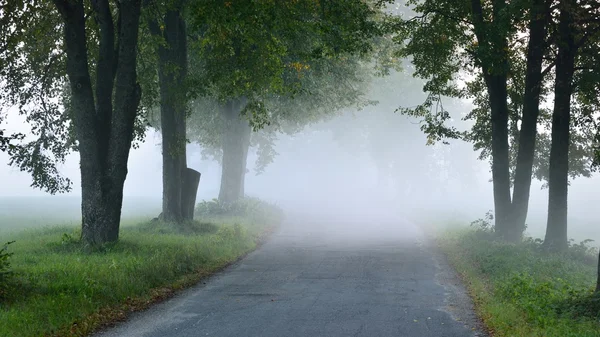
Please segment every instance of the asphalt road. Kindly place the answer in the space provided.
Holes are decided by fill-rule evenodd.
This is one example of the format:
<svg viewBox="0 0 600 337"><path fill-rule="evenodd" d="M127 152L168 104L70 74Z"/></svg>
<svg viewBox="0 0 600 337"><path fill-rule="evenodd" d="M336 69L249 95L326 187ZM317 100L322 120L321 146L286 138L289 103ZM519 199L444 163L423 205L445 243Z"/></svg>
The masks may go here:
<svg viewBox="0 0 600 337"><path fill-rule="evenodd" d="M134 314L128 321L98 334L97 337L129 337L254 336L268 337L321 336L396 336L451 337L481 336L470 302L459 282L442 257L431 247L418 228L401 220L375 221L368 224L355 219L350 221L297 221L287 224L266 244L243 260L195 287L144 312Z"/></svg>

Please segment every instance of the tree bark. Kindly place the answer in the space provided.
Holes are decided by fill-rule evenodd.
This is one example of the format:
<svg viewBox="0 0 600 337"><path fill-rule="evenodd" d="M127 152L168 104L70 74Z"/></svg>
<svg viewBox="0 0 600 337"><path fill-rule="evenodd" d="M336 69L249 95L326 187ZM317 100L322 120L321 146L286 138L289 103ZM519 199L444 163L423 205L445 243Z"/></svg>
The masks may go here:
<svg viewBox="0 0 600 337"><path fill-rule="evenodd" d="M161 110L162 154L163 162L163 192L162 219L171 222L181 222L185 220L191 220L188 202L192 192L185 190L191 187L188 183L188 179L194 182L195 178L188 175L186 147L187 142L186 133L186 112L187 94L185 81L187 76L187 39L185 23L179 8L167 11L164 17L164 29L160 29L157 22L151 22L151 30L155 36L162 36L166 44L158 47L159 78ZM195 184L194 199L198 184Z"/></svg>
<svg viewBox="0 0 600 337"><path fill-rule="evenodd" d="M597 294L600 293L600 252L599 252L597 268L597 283L595 291Z"/></svg>
<svg viewBox="0 0 600 337"><path fill-rule="evenodd" d="M495 228L498 235L506 239L510 237L510 220L511 205L510 186L509 163L508 122L508 115L506 75L498 75L491 77L488 81L488 89L490 98L491 112L492 136L492 170L493 188L495 212Z"/></svg>
<svg viewBox="0 0 600 337"><path fill-rule="evenodd" d="M507 238L510 232L510 216L511 206L509 160L508 123L509 112L507 101L508 96L507 85L508 72L509 68L507 51L508 47L508 40L501 19L501 14L506 6L505 0L492 0L492 21L487 22L481 0L471 0L471 7L473 24L479 47L478 54L478 61L481 66L489 96L491 113L492 163L492 171L495 217L495 230L499 236Z"/></svg>
<svg viewBox="0 0 600 337"><path fill-rule="evenodd" d="M234 202L244 196L244 186L246 170L246 164L251 133L251 129L248 121L239 114L246 104L245 99L228 101L222 108L224 124L224 129L222 143L223 149L222 172L219 199L221 202L228 203Z"/></svg>
<svg viewBox="0 0 600 337"><path fill-rule="evenodd" d="M573 10L577 3L573 0L562 0L559 5L560 11L558 33L558 51L556 63L556 74L554 92L555 97L552 121L552 140L550 154L549 179L548 183L549 189L549 195L547 227L544 244L549 250L558 251L564 250L568 247L567 228L567 215L569 152L570 113L576 52Z"/></svg>
<svg viewBox="0 0 600 337"><path fill-rule="evenodd" d="M508 133L507 79L510 68L508 64L508 41L504 33L503 12L506 6L505 0L492 0L492 21L486 22L481 0L471 0L474 26L479 45L484 46L483 56L480 60L490 99L492 134L492 167L495 213L495 228L498 235L506 240L514 242L520 240L524 231L529 202L538 118L541 87L543 78L542 69L543 59L546 49L546 30L549 19L549 2L545 0L533 0L529 25L530 37L528 46L522 122L519 137L513 195L511 201L510 188L510 171Z"/></svg>
<svg viewBox="0 0 600 337"><path fill-rule="evenodd" d="M242 166L242 174L240 186L240 198L245 198L245 177L249 171L247 168L247 163L248 153L250 145L251 130L249 124L247 128L243 124L242 126L244 131L243 135L242 144L242 161L243 159Z"/></svg>
<svg viewBox="0 0 600 337"><path fill-rule="evenodd" d="M540 96L543 77L542 70L543 58L546 51L546 29L549 18L549 4L547 0L533 0L529 28L529 38L527 54L527 64L524 90L523 95L523 109L521 125L518 140L517 158L513 188L511 230L507 232L509 241L517 241L521 240L525 227L529 201L537 131L537 125L539 113Z"/></svg>
<svg viewBox="0 0 600 337"><path fill-rule="evenodd" d="M116 34L108 0L99 0L93 3L93 9L99 28L98 59L96 73L95 96L93 92L89 68L84 8L83 1L53 0L64 21L64 38L67 56L67 75L69 79L74 113L73 118L80 156L80 161L82 196L82 242L91 245L98 245L118 240L124 183L127 173L127 163L133 137L135 119L141 96L141 89L137 82L136 66L138 33L141 4L139 0L123 1L119 7Z"/></svg>
<svg viewBox="0 0 600 337"><path fill-rule="evenodd" d="M189 168L184 169L183 179L182 200L182 216L184 221L189 221L193 220L196 200L197 192L201 176L199 172Z"/></svg>

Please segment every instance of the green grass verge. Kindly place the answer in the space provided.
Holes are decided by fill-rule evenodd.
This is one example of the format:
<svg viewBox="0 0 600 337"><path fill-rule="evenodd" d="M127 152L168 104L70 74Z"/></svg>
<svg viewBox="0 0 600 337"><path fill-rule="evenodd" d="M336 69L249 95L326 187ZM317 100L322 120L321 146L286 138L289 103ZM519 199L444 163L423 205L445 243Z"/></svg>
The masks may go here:
<svg viewBox="0 0 600 337"><path fill-rule="evenodd" d="M190 224L179 229L159 222L148 222L135 226L123 225L119 241L92 252L86 251L78 241L78 230L74 227L51 227L21 231L1 240L16 240L10 245L12 270L16 273L16 281L4 302L0 302L0 336L84 336L108 323L124 319L129 312L145 308L152 303L169 296L176 290L196 283L204 277L228 265L254 249L271 227L241 218L222 218L217 221Z"/></svg>
<svg viewBox="0 0 600 337"><path fill-rule="evenodd" d="M541 241L529 238L520 244L512 244L496 241L489 229L478 230L462 229L445 230L435 235L438 245L447 256L449 262L461 276L474 302L478 314L493 336L528 337L542 336L547 337L583 337L600 336L600 299L592 293L596 278L596 263L595 252L587 247L585 243L570 246L569 251L563 254L549 254L542 249Z"/></svg>

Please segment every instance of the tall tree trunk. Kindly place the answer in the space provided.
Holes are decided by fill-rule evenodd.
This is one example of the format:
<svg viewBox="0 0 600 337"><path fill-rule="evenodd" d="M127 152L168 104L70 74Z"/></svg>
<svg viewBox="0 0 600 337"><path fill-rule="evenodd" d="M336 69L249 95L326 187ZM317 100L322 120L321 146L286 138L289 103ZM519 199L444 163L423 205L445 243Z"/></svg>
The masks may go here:
<svg viewBox="0 0 600 337"><path fill-rule="evenodd" d="M525 229L525 223L527 215L532 177L532 171L534 158L541 89L543 76L542 71L543 57L546 51L546 29L549 17L549 2L545 0L533 0L530 14L529 33L525 87L523 94L523 113L520 131L519 135L512 204L512 229L507 233L509 241L519 241Z"/></svg>
<svg viewBox="0 0 600 337"><path fill-rule="evenodd" d="M575 43L574 19L573 14L576 4L576 0L563 0L559 3L560 8L558 50L556 65L556 74L554 92L555 97L552 121L552 139L550 155L549 178L549 197L547 226L544 244L549 250L560 251L566 249L568 245L567 230L568 169L569 165L569 141L571 97L573 90L573 80L575 65L576 48Z"/></svg>
<svg viewBox="0 0 600 337"><path fill-rule="evenodd" d="M240 197L243 198L245 197L245 180L246 176L249 171L247 168L247 163L248 153L250 145L250 140L251 132L247 132L249 133L248 134L244 134L243 144L243 148L242 159L243 157L242 169L243 171L240 186ZM251 131L249 124L247 130Z"/></svg>
<svg viewBox="0 0 600 337"><path fill-rule="evenodd" d="M492 170L493 188L495 212L495 229L500 236L506 239L510 238L510 218L511 206L510 185L509 162L508 121L507 88L505 75L492 76L488 81L488 89L490 98L491 112L492 136Z"/></svg>
<svg viewBox="0 0 600 337"><path fill-rule="evenodd" d="M597 282L595 291L597 294L600 293L600 252L599 252L597 268Z"/></svg>
<svg viewBox="0 0 600 337"><path fill-rule="evenodd" d="M186 134L186 112L187 94L185 81L187 76L187 39L185 22L181 15L180 8L168 11L164 17L164 29L160 29L156 21L151 23L151 28L154 35L163 37L165 44L158 47L159 78L160 90L163 171L163 190L162 219L171 222L180 222L193 219L193 210L190 214L190 197L194 202L200 175L191 173L187 167L186 148L187 141ZM189 191L190 187L195 187L196 191Z"/></svg>
<svg viewBox="0 0 600 337"><path fill-rule="evenodd" d="M505 30L502 26L507 23L503 12L506 6L506 0L492 0L492 21L486 21L481 0L471 0L471 6L475 31L479 44L483 49L481 64L490 99L492 138L492 167L495 213L495 229L499 236L510 241L519 241L522 235L528 208L535 144L537 121L539 113L539 106L542 76L542 65L546 44L545 38L549 12L547 0L533 0L529 27L530 33L527 60L527 68L524 98L523 117L519 138L519 144L512 202L510 192L510 171L508 133L507 79L510 68L508 64L508 38L502 34Z"/></svg>
<svg viewBox="0 0 600 337"><path fill-rule="evenodd" d="M109 178L104 172L104 177L97 178L92 175L86 174L85 179L82 171L82 232L81 237L84 242L91 245L97 245L118 240L123 196L123 184L114 188L110 188L102 187L102 181L118 180ZM117 179L120 181L124 181L124 179Z"/></svg>
<svg viewBox="0 0 600 337"><path fill-rule="evenodd" d="M227 102L222 108L224 124L224 128L222 144L223 148L222 172L219 199L221 202L228 203L234 202L243 197L244 189L243 185L245 180L246 168L246 163L251 132L249 122L239 114L246 104L245 99L238 99Z"/></svg>
<svg viewBox="0 0 600 337"><path fill-rule="evenodd" d="M471 7L473 24L479 47L478 54L489 96L491 113L492 163L492 170L495 216L495 230L499 236L507 238L510 232L510 216L511 206L509 160L508 121L509 114L507 101L508 97L507 82L509 68L507 51L508 47L508 40L505 34L503 12L506 6L505 0L492 0L492 7L493 16L491 22L486 18L481 0L471 0Z"/></svg>
<svg viewBox="0 0 600 337"><path fill-rule="evenodd" d="M67 73L70 83L74 114L73 118L80 156L80 161L82 196L82 239L86 244L97 245L118 240L124 183L127 173L127 163L133 137L135 119L141 96L141 89L137 82L136 65L138 35L141 0L123 1L119 7L116 33L108 0L99 0L93 3L93 9L99 30L98 60L96 66L96 82L94 95L89 69L84 7L83 1L53 0L64 21L64 38L67 56Z"/></svg>

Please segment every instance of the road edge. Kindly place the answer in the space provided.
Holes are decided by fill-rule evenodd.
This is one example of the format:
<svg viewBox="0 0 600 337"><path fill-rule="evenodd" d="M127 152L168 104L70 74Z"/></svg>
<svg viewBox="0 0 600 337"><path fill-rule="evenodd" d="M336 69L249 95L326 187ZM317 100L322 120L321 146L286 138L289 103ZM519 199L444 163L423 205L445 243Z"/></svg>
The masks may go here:
<svg viewBox="0 0 600 337"><path fill-rule="evenodd" d="M171 287L167 287L155 288L151 290L151 299L132 305L126 303L106 310L110 310L108 315L102 311L95 314L102 317L101 322L95 327L88 332L85 336L95 336L107 330L115 327L120 323L127 321L132 315L144 312L158 305L183 294L200 285L205 284L210 279L217 276L222 273L227 269L239 263L247 257L261 248L275 233L281 229L281 224L268 226L262 233L257 236L254 247L236 258L209 272L184 275L179 279L173 283Z"/></svg>
<svg viewBox="0 0 600 337"><path fill-rule="evenodd" d="M435 278L435 283L444 288L444 305L438 309L447 313L456 321L461 323L467 328L472 331L474 337L493 337L482 318L478 316L474 300L468 288L465 283L465 279L458 273L448 260L447 256L440 248L436 239L436 235L432 229L428 226L412 219L407 219L420 229L423 234L424 241L423 244L431 254L436 269Z"/></svg>

